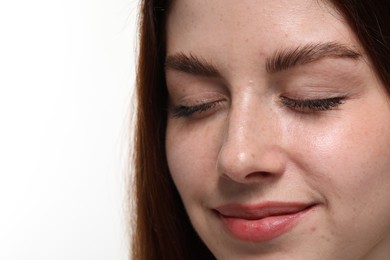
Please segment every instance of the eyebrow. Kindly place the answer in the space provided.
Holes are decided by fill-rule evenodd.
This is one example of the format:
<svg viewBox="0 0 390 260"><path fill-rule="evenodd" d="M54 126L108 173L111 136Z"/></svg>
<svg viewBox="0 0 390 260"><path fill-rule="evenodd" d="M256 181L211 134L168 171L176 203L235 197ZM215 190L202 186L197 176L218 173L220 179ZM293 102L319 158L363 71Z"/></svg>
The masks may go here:
<svg viewBox="0 0 390 260"><path fill-rule="evenodd" d="M214 77L221 77L221 75L214 65L204 59L195 56L191 54L187 55L183 53L180 53L172 55L166 57L165 64L165 69L171 69L191 74L199 76Z"/></svg>
<svg viewBox="0 0 390 260"><path fill-rule="evenodd" d="M275 52L271 57L266 59L266 68L267 72L272 73L278 72L290 69L297 66L302 65L320 60L326 58L344 58L357 59L362 56L358 51L339 43L335 42L329 42L327 43L313 43L297 47L293 49L285 49Z"/></svg>
<svg viewBox="0 0 390 260"><path fill-rule="evenodd" d="M266 60L266 71L269 73L274 73L287 70L291 68L320 60L326 58L347 58L356 60L362 56L358 51L337 42L329 42L325 43L312 43L300 46L290 49L282 49L276 52L268 58ZM222 77L221 74L213 64L202 58L191 54L187 55L183 53L172 54L166 57L165 64L164 63L166 71L170 69L198 76L213 77Z"/></svg>

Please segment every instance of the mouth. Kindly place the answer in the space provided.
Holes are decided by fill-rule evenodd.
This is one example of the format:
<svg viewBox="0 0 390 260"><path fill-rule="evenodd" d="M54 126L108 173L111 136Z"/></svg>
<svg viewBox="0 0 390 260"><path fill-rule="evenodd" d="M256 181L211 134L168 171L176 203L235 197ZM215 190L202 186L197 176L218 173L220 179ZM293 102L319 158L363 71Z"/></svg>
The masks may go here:
<svg viewBox="0 0 390 260"><path fill-rule="evenodd" d="M213 209L214 212L218 217L227 233L239 240L257 242L266 241L271 240L286 233L298 224L299 220L303 218L315 208L316 204L293 202L268 202L254 205L229 204Z"/></svg>

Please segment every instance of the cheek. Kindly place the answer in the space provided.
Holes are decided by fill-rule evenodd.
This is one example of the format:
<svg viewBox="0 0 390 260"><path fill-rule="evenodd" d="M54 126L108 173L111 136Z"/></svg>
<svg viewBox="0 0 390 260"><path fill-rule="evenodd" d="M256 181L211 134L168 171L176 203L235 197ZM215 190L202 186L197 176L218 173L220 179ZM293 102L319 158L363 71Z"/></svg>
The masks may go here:
<svg viewBox="0 0 390 260"><path fill-rule="evenodd" d="M200 198L200 195L205 194L208 189L213 191L213 185L217 183L217 179L216 164L219 150L218 145L220 143L219 136L219 129L215 124L189 125L181 127L173 119L168 121L166 140L166 151L168 164L172 178L184 202L188 200L195 200Z"/></svg>
<svg viewBox="0 0 390 260"><path fill-rule="evenodd" d="M291 142L296 149L290 149L292 161L297 168L295 173L299 172L304 183L314 190L324 204L325 214L321 216L321 223L325 223L323 230L326 230L325 237L332 238L335 244L349 241L350 245L359 244L363 249L373 241L378 241L388 234L390 226L390 111L387 107L374 107L368 111L356 109L354 113L349 113L336 123L332 123L330 128L325 126L302 129L294 131L296 139ZM384 111L379 115L377 111Z"/></svg>
<svg viewBox="0 0 390 260"><path fill-rule="evenodd" d="M302 140L307 140L296 145L301 147L296 155L301 159L295 158L304 173L307 182L326 197L339 203L351 204L356 202L356 205L375 203L381 198L390 198L390 113L387 107L377 107L367 111L356 109L356 113L350 113L329 127L309 130L302 132ZM385 111L381 114L375 113L371 111Z"/></svg>

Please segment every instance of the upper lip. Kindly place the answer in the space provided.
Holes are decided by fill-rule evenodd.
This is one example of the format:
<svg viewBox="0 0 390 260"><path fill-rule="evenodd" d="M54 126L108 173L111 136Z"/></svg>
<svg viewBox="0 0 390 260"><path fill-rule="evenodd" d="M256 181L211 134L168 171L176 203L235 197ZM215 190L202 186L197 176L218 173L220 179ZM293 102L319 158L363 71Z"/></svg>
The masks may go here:
<svg viewBox="0 0 390 260"><path fill-rule="evenodd" d="M223 205L219 207L214 208L215 211L224 217L233 218L237 218L251 220L256 220L272 216L287 215L297 213L301 211L305 210L315 205L313 203L291 202L264 202L264 203L248 205L235 203Z"/></svg>

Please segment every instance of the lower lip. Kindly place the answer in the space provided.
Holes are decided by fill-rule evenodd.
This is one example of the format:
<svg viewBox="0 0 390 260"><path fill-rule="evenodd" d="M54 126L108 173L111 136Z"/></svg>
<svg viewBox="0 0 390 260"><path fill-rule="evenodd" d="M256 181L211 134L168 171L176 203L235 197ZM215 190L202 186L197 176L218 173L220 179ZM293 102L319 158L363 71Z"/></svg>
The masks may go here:
<svg viewBox="0 0 390 260"><path fill-rule="evenodd" d="M252 220L228 217L218 214L226 230L237 239L245 241L258 242L271 240L286 233L294 227L302 217L304 217L313 207L308 208L293 214L274 216L272 216L257 220Z"/></svg>

